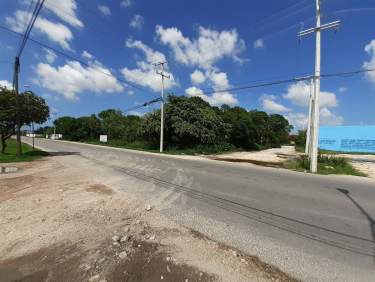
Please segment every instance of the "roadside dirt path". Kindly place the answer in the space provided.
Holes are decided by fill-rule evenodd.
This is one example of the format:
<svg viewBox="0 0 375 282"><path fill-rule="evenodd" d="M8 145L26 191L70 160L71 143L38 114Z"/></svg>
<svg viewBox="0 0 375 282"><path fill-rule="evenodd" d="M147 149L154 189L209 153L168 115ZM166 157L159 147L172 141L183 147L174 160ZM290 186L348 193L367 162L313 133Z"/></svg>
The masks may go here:
<svg viewBox="0 0 375 282"><path fill-rule="evenodd" d="M80 156L55 156L31 163L12 164L19 168L18 173L0 174L0 281L149 281L295 281L278 270L261 262L255 257L247 256L238 251L210 240L196 232L175 224L162 216L150 206L135 198L131 194L115 190L111 187L100 182L88 170L76 169L72 164L79 161Z"/></svg>

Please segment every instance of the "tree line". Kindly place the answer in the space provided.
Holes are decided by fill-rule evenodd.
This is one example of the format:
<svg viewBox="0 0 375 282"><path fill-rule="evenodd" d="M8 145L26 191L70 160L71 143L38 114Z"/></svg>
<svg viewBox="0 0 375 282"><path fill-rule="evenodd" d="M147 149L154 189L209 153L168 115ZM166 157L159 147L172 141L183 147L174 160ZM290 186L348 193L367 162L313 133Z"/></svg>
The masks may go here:
<svg viewBox="0 0 375 282"><path fill-rule="evenodd" d="M168 96L165 106L165 144L167 149L208 149L216 151L220 151L238 148L249 150L257 150L272 147L277 147L288 142L292 127L282 115L272 114L256 110L248 111L241 107L230 107L226 105L220 107L214 107L199 97ZM56 133L63 135L63 139L75 141L98 141L100 134L107 134L110 144L147 149L155 149L159 147L160 129L160 110L156 110L143 116L131 115L125 115L119 110L109 109L103 111L96 115L86 116L76 118L67 116L61 117L54 121ZM37 131L41 134L53 134L53 127L42 127Z"/></svg>

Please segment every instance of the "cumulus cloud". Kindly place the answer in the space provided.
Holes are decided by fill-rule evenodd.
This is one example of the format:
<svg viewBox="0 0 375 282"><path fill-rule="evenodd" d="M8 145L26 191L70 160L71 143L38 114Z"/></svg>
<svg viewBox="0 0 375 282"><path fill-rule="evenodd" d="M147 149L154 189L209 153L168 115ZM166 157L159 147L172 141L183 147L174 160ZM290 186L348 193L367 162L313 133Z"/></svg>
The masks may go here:
<svg viewBox="0 0 375 282"><path fill-rule="evenodd" d="M138 15L134 15L134 16L131 20L129 24L130 27L141 30L144 24L144 17L140 15L136 14Z"/></svg>
<svg viewBox="0 0 375 282"><path fill-rule="evenodd" d="M126 8L130 7L132 5L132 1L130 0L122 0L120 4L121 7Z"/></svg>
<svg viewBox="0 0 375 282"><path fill-rule="evenodd" d="M54 63L57 57L56 53L49 49L44 49L45 53L45 58L47 62L51 64Z"/></svg>
<svg viewBox="0 0 375 282"><path fill-rule="evenodd" d="M258 39L254 41L253 46L255 49L261 49L265 48L265 45L263 39Z"/></svg>
<svg viewBox="0 0 375 282"><path fill-rule="evenodd" d="M285 117L294 128L296 130L306 129L308 124L308 117L306 114L302 113L290 113L285 116Z"/></svg>
<svg viewBox="0 0 375 282"><path fill-rule="evenodd" d="M342 125L344 121L343 117L336 115L329 110L329 109L324 107L320 109L320 124L323 125L329 125L333 126Z"/></svg>
<svg viewBox="0 0 375 282"><path fill-rule="evenodd" d="M34 25L35 29L41 33L46 35L50 40L59 44L62 48L70 50L71 49L70 45L70 41L73 39L73 35L70 29L66 26L60 23L56 23L46 19L42 17L38 17ZM6 22L9 27L13 30L17 32L24 32L24 28L27 23L29 18L29 14L25 11L17 10L13 17L6 17Z"/></svg>
<svg viewBox="0 0 375 282"><path fill-rule="evenodd" d="M371 56L370 60L364 63L363 66L366 69L375 69L375 40L372 40L370 43L365 46L365 51ZM367 72L366 74L366 78L370 81L374 83L375 83L375 72Z"/></svg>
<svg viewBox="0 0 375 282"><path fill-rule="evenodd" d="M6 80L0 80L0 87L4 87L10 90L13 89L13 84L10 82Z"/></svg>
<svg viewBox="0 0 375 282"><path fill-rule="evenodd" d="M143 52L144 56L144 60L136 61L137 68L133 69L130 69L126 67L121 70L122 73L126 80L133 83L150 88L154 91L161 91L161 84L160 77L156 73L153 64L159 62L166 60L165 55L160 52L154 50L140 41L136 40L129 39L126 41L126 45L128 48L137 49ZM165 79L165 89L169 89L175 85L177 85L172 74L170 74L170 79Z"/></svg>
<svg viewBox="0 0 375 282"><path fill-rule="evenodd" d="M338 90L339 93L343 93L347 92L347 88L345 87L340 87Z"/></svg>
<svg viewBox="0 0 375 282"><path fill-rule="evenodd" d="M123 91L123 87L111 73L110 71L98 62L91 63L89 66L85 67L78 62L72 61L68 61L64 66L54 67L45 63L39 63L36 67L36 72L38 76L35 80L36 83L47 89L58 93L62 95L67 99L72 100L77 100L78 98L77 94L81 93L85 91L90 91L96 93L110 93Z"/></svg>
<svg viewBox="0 0 375 282"><path fill-rule="evenodd" d="M63 0L65 1L57 0L49 0L44 2L44 7L51 11L56 15L62 20L72 26L82 28L84 25L82 21L78 18L77 13L77 5L76 0ZM31 0L27 0L28 3Z"/></svg>
<svg viewBox="0 0 375 282"><path fill-rule="evenodd" d="M212 105L215 106L219 106L225 104L230 105L234 105L238 104L238 103L237 99L227 92L219 93L215 93L210 96L206 95L201 89L196 87L197 86L193 86L191 87L186 89L185 92L189 97L199 97L206 101Z"/></svg>
<svg viewBox="0 0 375 282"><path fill-rule="evenodd" d="M309 107L310 88L310 84L306 82L301 81L290 85L288 88L287 93L283 95L284 98L291 101L295 105L303 107ZM335 93L322 91L320 93L320 101L319 103L321 108L324 107L330 108L331 107L338 107L338 102Z"/></svg>
<svg viewBox="0 0 375 282"><path fill-rule="evenodd" d="M323 126L330 125L328 126L333 126L342 125L344 122L344 118L341 116L335 114L327 108L325 107L324 107L320 109L320 125ZM307 114L302 113L298 113L290 112L292 113L288 113L285 117L288 119L289 123L293 125L296 130L302 129L306 129L308 124L308 118Z"/></svg>
<svg viewBox="0 0 375 282"><path fill-rule="evenodd" d="M195 70L192 74L191 72L190 78L192 83L195 84L200 84L205 82L206 78L203 72L198 70Z"/></svg>
<svg viewBox="0 0 375 282"><path fill-rule="evenodd" d="M109 7L105 5L98 5L98 9L102 14L106 16L110 16L111 15L111 11Z"/></svg>
<svg viewBox="0 0 375 282"><path fill-rule="evenodd" d="M94 56L90 53L88 51L84 50L81 55L83 58L90 60L94 59Z"/></svg>
<svg viewBox="0 0 375 282"><path fill-rule="evenodd" d="M170 47L172 50L176 61L185 65L194 66L198 66L204 69L209 69L213 67L216 62L223 58L228 57L238 62L243 62L243 59L239 58L239 54L245 49L245 43L239 36L235 29L231 30L218 31L203 27L199 27L198 38L192 39L184 36L180 30L175 27L167 28L158 25L156 28L156 33L161 43Z"/></svg>
<svg viewBox="0 0 375 282"><path fill-rule="evenodd" d="M264 94L260 99L261 103L262 103L262 107L265 111L273 113L282 113L289 112L292 110L281 104L276 101L276 96L272 95L268 95Z"/></svg>

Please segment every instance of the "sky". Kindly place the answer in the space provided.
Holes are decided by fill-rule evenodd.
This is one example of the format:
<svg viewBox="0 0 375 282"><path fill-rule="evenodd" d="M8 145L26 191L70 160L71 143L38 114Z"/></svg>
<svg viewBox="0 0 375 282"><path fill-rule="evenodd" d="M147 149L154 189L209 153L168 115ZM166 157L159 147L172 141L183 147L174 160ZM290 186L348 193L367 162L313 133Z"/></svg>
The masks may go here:
<svg viewBox="0 0 375 282"><path fill-rule="evenodd" d="M163 61L168 63L165 70L171 77L165 80L166 93L189 96L199 96L214 106L225 104L244 107L249 110L256 109L284 115L297 129L306 128L310 82L306 81L237 91L221 91L238 87L305 76L313 74L315 55L315 36L311 35L298 39L297 32L315 26L315 0L269 0L257 1L237 0L233 1L221 0L162 0L158 1L140 0L46 0L30 37L50 47L55 51L29 41L21 57L20 90L31 90L46 99L51 109L51 120L66 115L75 117L94 114L109 108L125 111L144 102L160 97L161 79L156 73L153 64ZM327 30L322 33L322 74L375 68L375 0L324 0L322 4L322 24L340 19L341 23L339 30ZM322 125L375 125L375 71L356 75L322 79L320 114ZM0 25L22 34L30 16L30 0L2 0L0 4ZM15 34L0 28L0 85L11 87L13 63L21 38ZM159 103L125 113L142 115L159 107ZM80 60L78 62L64 56L60 52Z"/></svg>

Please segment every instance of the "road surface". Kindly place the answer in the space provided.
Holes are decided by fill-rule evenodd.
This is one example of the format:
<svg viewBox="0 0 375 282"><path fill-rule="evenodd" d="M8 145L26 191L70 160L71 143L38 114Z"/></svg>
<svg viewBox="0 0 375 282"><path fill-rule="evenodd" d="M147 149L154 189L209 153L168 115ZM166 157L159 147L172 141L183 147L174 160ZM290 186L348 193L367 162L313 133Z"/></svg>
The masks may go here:
<svg viewBox="0 0 375 282"><path fill-rule="evenodd" d="M171 156L68 142L36 139L34 144L50 152L61 152L56 155L73 155L87 160L89 164L103 169L109 177L124 178L119 183L120 188L138 195L173 220L197 230L213 239L237 248L251 255L256 255L263 260L304 281L375 281L375 181L364 178L347 176L318 176L279 169L259 167L254 165L230 163L187 157Z"/></svg>

